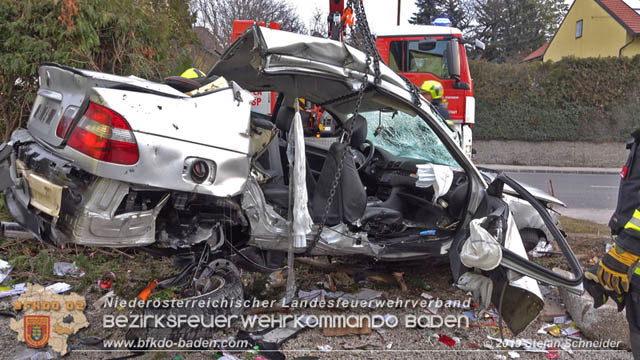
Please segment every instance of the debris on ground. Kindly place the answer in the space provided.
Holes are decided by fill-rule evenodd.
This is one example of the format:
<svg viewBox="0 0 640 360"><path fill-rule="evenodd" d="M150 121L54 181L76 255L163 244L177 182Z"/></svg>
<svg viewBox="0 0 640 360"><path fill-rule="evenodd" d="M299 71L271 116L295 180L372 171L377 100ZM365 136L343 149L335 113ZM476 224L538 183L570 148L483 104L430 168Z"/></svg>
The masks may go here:
<svg viewBox="0 0 640 360"><path fill-rule="evenodd" d="M326 298L338 298L346 300L358 300L363 301L372 300L378 298L382 296L382 292L366 288L364 288L355 294L345 293L341 291L334 292L330 292L323 289L317 289L308 291L300 290L298 292L298 298L305 300L310 300L314 299L319 298L320 301L325 301Z"/></svg>
<svg viewBox="0 0 640 360"><path fill-rule="evenodd" d="M32 348L28 348L15 355L14 360L46 360L58 358L53 350L44 351L40 351Z"/></svg>
<svg viewBox="0 0 640 360"><path fill-rule="evenodd" d="M216 359L218 360L238 360L238 358L228 353L223 353L224 354L220 357Z"/></svg>
<svg viewBox="0 0 640 360"><path fill-rule="evenodd" d="M270 290L280 288L285 286L286 284L286 271L284 270L279 270L271 273L268 278L266 287Z"/></svg>
<svg viewBox="0 0 640 360"><path fill-rule="evenodd" d="M355 344L345 344L343 345L343 349L348 350L382 350L382 346L368 343L364 343L360 344L358 339Z"/></svg>
<svg viewBox="0 0 640 360"><path fill-rule="evenodd" d="M336 286L347 287L351 286L355 284L355 280L345 272L344 271L340 271L338 272L334 272L330 274L327 275L329 281L332 282Z"/></svg>
<svg viewBox="0 0 640 360"><path fill-rule="evenodd" d="M358 293L352 294L345 294L341 296L342 299L353 300L372 300L378 298L382 296L382 292L380 291L373 290L368 288L362 288Z"/></svg>
<svg viewBox="0 0 640 360"><path fill-rule="evenodd" d="M553 244L550 242L545 241L547 240L540 240L536 246L530 253L532 257L537 258L548 256L554 254L552 251L553 249Z"/></svg>
<svg viewBox="0 0 640 360"><path fill-rule="evenodd" d="M115 295L114 291L109 291L109 292L101 297L93 303L93 308L96 309L103 307L108 298L115 296Z"/></svg>
<svg viewBox="0 0 640 360"><path fill-rule="evenodd" d="M477 321L480 319L472 312L474 311L466 311L462 313L464 315L472 321Z"/></svg>
<svg viewBox="0 0 640 360"><path fill-rule="evenodd" d="M81 269L75 263L63 262L56 262L53 267L53 271L54 275L61 277L69 276L73 278L78 278L84 276L85 272Z"/></svg>
<svg viewBox="0 0 640 360"><path fill-rule="evenodd" d="M116 276L113 272L109 272L105 274L104 274L102 278L98 280L97 285L99 289L104 290L108 290L112 287L113 283L114 280Z"/></svg>
<svg viewBox="0 0 640 360"><path fill-rule="evenodd" d="M330 274L325 274L325 276L327 280L326 285L325 287L332 291L333 292L337 291L337 288Z"/></svg>
<svg viewBox="0 0 640 360"><path fill-rule="evenodd" d="M324 327L322 330L322 335L328 337L335 336L358 335L368 335L372 333L372 330L369 323L366 317L362 322L361 326L351 326L347 323L345 327L332 327L334 328Z"/></svg>
<svg viewBox="0 0 640 360"><path fill-rule="evenodd" d="M1 283L7 278L9 274L12 269L12 267L7 261L1 260L0 261L0 283Z"/></svg>
<svg viewBox="0 0 640 360"><path fill-rule="evenodd" d="M49 290L56 293L57 294L63 293L70 290L71 289L71 285L67 283L62 282L58 282L48 286L45 289Z"/></svg>
<svg viewBox="0 0 640 360"><path fill-rule="evenodd" d="M408 288L403 278L404 273L400 272L393 272L392 275L393 276L400 287L402 293L408 293Z"/></svg>
<svg viewBox="0 0 640 360"><path fill-rule="evenodd" d="M544 307L540 315L540 317L543 321L548 322L558 323L556 319L567 315L566 311L563 305L559 302L549 298L550 297L545 297L545 302Z"/></svg>
<svg viewBox="0 0 640 360"><path fill-rule="evenodd" d="M545 326L538 331L538 333L546 333L555 337L567 337L573 339L580 339L581 331L572 320L564 318L560 318L557 320L566 320L563 322L557 323Z"/></svg>
<svg viewBox="0 0 640 360"><path fill-rule="evenodd" d="M548 352L545 356L549 359L559 359L559 355L557 349L554 347L548 346L550 347L547 347Z"/></svg>
<svg viewBox="0 0 640 360"><path fill-rule="evenodd" d="M317 348L318 350L323 351L329 351L333 350L332 346L328 345L318 345Z"/></svg>
<svg viewBox="0 0 640 360"><path fill-rule="evenodd" d="M284 327L279 327L263 329L257 331L251 332L240 330L234 340L248 340L253 346L257 346L262 351L269 352L269 358L274 358L277 353L279 358L284 359L284 355L278 352L278 350L282 343L307 328L317 326L317 321L315 317L303 316L297 321L288 321ZM298 327L298 324L303 325ZM262 354L267 355L267 353Z"/></svg>
<svg viewBox="0 0 640 360"><path fill-rule="evenodd" d="M369 281L387 283L385 284L396 285L401 289L402 293L408 293L408 288L403 278L404 273L400 272L394 272L390 274L384 273L379 273L368 275L365 279Z"/></svg>
<svg viewBox="0 0 640 360"><path fill-rule="evenodd" d="M338 298L344 295L344 292L329 292L323 289L318 289L309 291L299 290L298 293L298 298L305 300L311 300L319 297L319 301L325 301L326 298Z"/></svg>
<svg viewBox="0 0 640 360"><path fill-rule="evenodd" d="M438 334L438 341L450 347L452 347L456 345L456 340L446 335L442 334Z"/></svg>
<svg viewBox="0 0 640 360"><path fill-rule="evenodd" d="M142 291L138 294L137 298L143 301L146 301L150 295L153 290L155 289L158 284L158 280L153 280Z"/></svg>
<svg viewBox="0 0 640 360"><path fill-rule="evenodd" d="M20 284L16 284L9 288L3 288L0 292L0 298L11 296L19 295L25 292L26 292L26 284L24 283L18 283Z"/></svg>

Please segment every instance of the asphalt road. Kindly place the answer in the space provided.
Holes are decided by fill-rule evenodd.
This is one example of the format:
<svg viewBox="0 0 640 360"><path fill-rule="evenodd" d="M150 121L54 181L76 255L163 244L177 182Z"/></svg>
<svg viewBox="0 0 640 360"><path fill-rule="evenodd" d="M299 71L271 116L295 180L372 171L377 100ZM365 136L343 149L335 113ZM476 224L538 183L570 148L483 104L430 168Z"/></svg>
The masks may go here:
<svg viewBox="0 0 640 360"><path fill-rule="evenodd" d="M586 174L564 173L529 173L523 172L511 173L506 173L516 180L541 189L551 194L550 185L550 180L553 185L555 196L567 204L567 208L557 208L560 213L567 216L593 221L604 224L608 223L610 217L615 209L620 176L612 174Z"/></svg>

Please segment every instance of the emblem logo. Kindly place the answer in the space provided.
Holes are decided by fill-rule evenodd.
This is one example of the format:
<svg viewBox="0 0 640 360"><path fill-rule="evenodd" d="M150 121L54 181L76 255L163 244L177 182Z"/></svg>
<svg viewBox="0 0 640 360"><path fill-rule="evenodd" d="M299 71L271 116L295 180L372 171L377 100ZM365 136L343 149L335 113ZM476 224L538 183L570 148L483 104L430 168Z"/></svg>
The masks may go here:
<svg viewBox="0 0 640 360"><path fill-rule="evenodd" d="M25 341L30 347L37 348L44 347L48 343L50 335L50 316L34 315L24 316L24 333Z"/></svg>

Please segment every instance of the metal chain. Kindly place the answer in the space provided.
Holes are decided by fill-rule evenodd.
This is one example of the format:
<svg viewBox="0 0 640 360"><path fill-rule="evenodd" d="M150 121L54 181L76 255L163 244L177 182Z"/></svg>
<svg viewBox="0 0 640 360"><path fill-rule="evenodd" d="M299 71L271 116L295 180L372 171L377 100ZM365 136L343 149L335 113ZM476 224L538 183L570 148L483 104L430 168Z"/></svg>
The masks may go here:
<svg viewBox="0 0 640 360"><path fill-rule="evenodd" d="M364 41L364 51L367 55L367 70L371 60L369 57L373 57L375 80L377 86L381 83L381 75L379 63L381 59L381 57L376 47L374 38L370 31L362 0L349 0L347 5L355 9L355 14L357 19L356 26L360 32Z"/></svg>
<svg viewBox="0 0 640 360"><path fill-rule="evenodd" d="M349 0L349 6L355 9L357 20L356 25L361 32L365 40L366 67L360 88L359 87L354 113L341 141L345 146L333 180L329 191L329 195L322 216L321 221L318 225L318 229L312 240L307 247L305 254L309 255L316 246L320 239L333 203L342 174L346 157L349 152L349 145L362 102L365 91L368 85L368 72L373 59L375 78L375 84L379 85L381 81L379 65L380 56L375 47L375 44L371 35L363 6L361 0Z"/></svg>
<svg viewBox="0 0 640 360"><path fill-rule="evenodd" d="M401 74L398 74L405 82L407 86L409 91L412 95L414 104L419 107L421 106L420 97L419 99L420 94L418 89L416 85L410 81L407 77Z"/></svg>
<svg viewBox="0 0 640 360"><path fill-rule="evenodd" d="M361 85L358 92L358 96L353 117L349 123L344 136L341 140L342 143L346 144L340 160L333 180L329 191L329 195L322 216L321 221L318 225L318 229L314 237L307 247L305 254L309 255L319 241L325 225L334 200L341 177L346 157L350 151L348 145L350 143L355 123L358 116L364 92L368 84L367 75L365 74Z"/></svg>

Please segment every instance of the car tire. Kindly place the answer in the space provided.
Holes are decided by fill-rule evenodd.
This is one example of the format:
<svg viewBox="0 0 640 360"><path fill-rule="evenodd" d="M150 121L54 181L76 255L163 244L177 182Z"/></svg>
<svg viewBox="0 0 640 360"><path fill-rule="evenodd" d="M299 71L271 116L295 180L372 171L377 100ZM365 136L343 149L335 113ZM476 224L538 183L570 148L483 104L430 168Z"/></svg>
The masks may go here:
<svg viewBox="0 0 640 360"><path fill-rule="evenodd" d="M245 310L241 305L244 299L243 285L236 267L232 269L218 270L210 276L211 280L219 283L213 290L201 295L181 299L185 304L188 299L193 303L215 304L223 300L236 303L229 306L196 306L163 308L162 305L149 307L137 312L137 314L147 317L156 315L165 317L165 323L169 316L197 316L202 318L203 323L208 325L212 323L214 318L221 316L241 315ZM199 326L191 328L186 323L179 327L170 328L157 326L149 319L146 327L133 329L129 329L125 338L130 341L129 344L136 344L130 350L143 350L147 348L144 343L139 343L138 339L150 339L171 341L175 345L180 340L211 339L211 335L220 328Z"/></svg>
<svg viewBox="0 0 640 360"><path fill-rule="evenodd" d="M525 248L526 252L533 250L537 245L540 239L540 235L538 230L530 228L520 229L520 234L523 244Z"/></svg>

